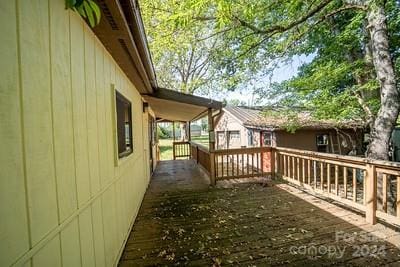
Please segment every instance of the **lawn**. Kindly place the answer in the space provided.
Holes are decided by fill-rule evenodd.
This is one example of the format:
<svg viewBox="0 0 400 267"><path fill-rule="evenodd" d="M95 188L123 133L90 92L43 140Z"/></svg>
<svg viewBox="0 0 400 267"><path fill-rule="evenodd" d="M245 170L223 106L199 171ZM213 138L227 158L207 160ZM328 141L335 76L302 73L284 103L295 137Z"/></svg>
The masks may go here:
<svg viewBox="0 0 400 267"><path fill-rule="evenodd" d="M209 145L209 136L207 135L204 135L200 136L193 136L192 139L193 142L198 143L204 146L208 147Z"/></svg>
<svg viewBox="0 0 400 267"><path fill-rule="evenodd" d="M173 139L159 139L160 158L160 160L173 160L172 140Z"/></svg>
<svg viewBox="0 0 400 267"><path fill-rule="evenodd" d="M172 160L173 158L172 139L159 139L160 159L161 160ZM208 135L204 135L202 136L192 137L192 141L200 144L204 146L208 147L209 142Z"/></svg>

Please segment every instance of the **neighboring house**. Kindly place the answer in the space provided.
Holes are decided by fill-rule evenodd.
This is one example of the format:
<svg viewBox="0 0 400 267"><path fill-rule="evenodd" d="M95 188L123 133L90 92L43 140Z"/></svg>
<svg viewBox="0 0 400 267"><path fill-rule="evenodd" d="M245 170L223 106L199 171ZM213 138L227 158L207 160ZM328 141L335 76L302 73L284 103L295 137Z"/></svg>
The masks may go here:
<svg viewBox="0 0 400 267"><path fill-rule="evenodd" d="M228 107L223 108L221 113L217 118L215 124L216 148L220 149L261 146L273 146L284 147L314 151L341 154L349 154L351 150L353 154L362 154L363 134L364 133L362 123L353 121L340 124L330 121L312 119L307 112L298 112L299 127L292 133L287 131L287 120L284 115L278 118L274 115L266 115L261 109L257 109L240 107Z"/></svg>
<svg viewBox="0 0 400 267"><path fill-rule="evenodd" d="M138 211L155 165L155 121L159 119L189 122L202 113L222 108L221 103L158 88L136 0L98 0L102 15L100 23L93 29L75 12L65 8L65 0L33 1L0 1L0 188L0 266L116 266Z"/></svg>
<svg viewBox="0 0 400 267"><path fill-rule="evenodd" d="M400 162L400 127L396 127L393 131L391 140L390 151L390 157L392 161Z"/></svg>
<svg viewBox="0 0 400 267"><path fill-rule="evenodd" d="M190 132L192 137L197 137L201 136L201 127L200 125L192 124L190 127Z"/></svg>

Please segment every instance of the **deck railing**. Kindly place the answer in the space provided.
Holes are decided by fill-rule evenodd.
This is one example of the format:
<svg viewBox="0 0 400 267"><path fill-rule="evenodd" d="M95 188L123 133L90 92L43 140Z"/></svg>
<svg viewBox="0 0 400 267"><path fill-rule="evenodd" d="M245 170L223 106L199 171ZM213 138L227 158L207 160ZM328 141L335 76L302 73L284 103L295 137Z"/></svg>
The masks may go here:
<svg viewBox="0 0 400 267"><path fill-rule="evenodd" d="M221 150L215 150L213 154L215 170L215 180L221 180L241 178L259 177L271 174L271 147L254 147L250 148L245 148Z"/></svg>
<svg viewBox="0 0 400 267"><path fill-rule="evenodd" d="M258 147L209 151L207 147L190 142L192 158L208 172L212 185L220 180L263 176L280 177L289 182L314 193L320 194L365 213L367 221L375 225L377 218L392 224L400 225L400 164L391 162L374 160L362 158L277 147Z"/></svg>
<svg viewBox="0 0 400 267"><path fill-rule="evenodd" d="M209 150L208 147L192 142L190 142L192 159L196 160L197 163L205 169L208 173L211 178L211 162L210 157L211 155Z"/></svg>
<svg viewBox="0 0 400 267"><path fill-rule="evenodd" d="M191 154L190 142L186 141L182 141L176 142L174 140L173 145L173 159L175 160L178 158L190 158Z"/></svg>
<svg viewBox="0 0 400 267"><path fill-rule="evenodd" d="M373 224L376 223L376 219L379 218L391 223L400 225L400 164L391 162L374 160L362 158L306 151L284 148L274 148L275 158L276 174L286 180L301 187L323 195L329 198L350 206L360 211L365 212L367 221Z"/></svg>

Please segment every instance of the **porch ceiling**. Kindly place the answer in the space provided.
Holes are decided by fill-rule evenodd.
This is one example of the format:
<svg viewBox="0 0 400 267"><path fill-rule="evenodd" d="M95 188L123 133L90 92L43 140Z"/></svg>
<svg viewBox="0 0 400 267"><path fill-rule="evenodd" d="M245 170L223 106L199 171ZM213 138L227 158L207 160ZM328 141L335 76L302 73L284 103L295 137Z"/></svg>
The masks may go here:
<svg viewBox="0 0 400 267"><path fill-rule="evenodd" d="M190 121L194 119L199 117L201 114L206 112L210 108L214 110L220 109L223 107L222 103L214 100L192 95L185 94L163 88L159 88L155 90L153 94L143 95L143 97L149 104L158 119L159 118L171 121Z"/></svg>

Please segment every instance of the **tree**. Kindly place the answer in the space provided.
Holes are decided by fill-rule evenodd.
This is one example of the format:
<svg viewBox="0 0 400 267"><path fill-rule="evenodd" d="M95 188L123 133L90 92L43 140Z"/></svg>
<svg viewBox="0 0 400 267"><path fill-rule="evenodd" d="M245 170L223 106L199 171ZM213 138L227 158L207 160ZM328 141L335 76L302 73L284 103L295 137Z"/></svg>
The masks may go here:
<svg viewBox="0 0 400 267"><path fill-rule="evenodd" d="M301 95L302 105L314 105L317 115L335 114L337 118L359 115L371 126L371 140L367 153L370 158L387 159L390 136L399 114L400 106L397 75L399 70L399 35L398 31L400 27L399 2L394 0L383 1L379 0L364 1L360 0L304 0L277 1L273 0L239 0L235 1L223 0L188 0L181 3L179 9L175 14L178 21L214 21L214 35L224 30L224 50L219 52L215 58L222 65L221 69L231 73L245 73L256 74L261 70L267 74L271 69L264 66L272 66L280 60L290 60L294 55L315 54L315 59L301 70L300 77L276 87L289 96ZM335 106L340 107L337 112L327 112ZM318 107L328 107L318 112Z"/></svg>
<svg viewBox="0 0 400 267"><path fill-rule="evenodd" d="M212 36L209 25L205 25L198 21L194 21L182 23L176 23L174 13L179 11L180 6L179 2L172 0L155 0L153 1L142 1L141 6L144 23L146 27L150 50L151 51L160 87L171 89L190 94L198 93L205 95L209 94L209 90L222 89L223 87L219 85L227 80L221 78L222 72L215 66L213 58L215 49L220 44L220 40L219 36Z"/></svg>

